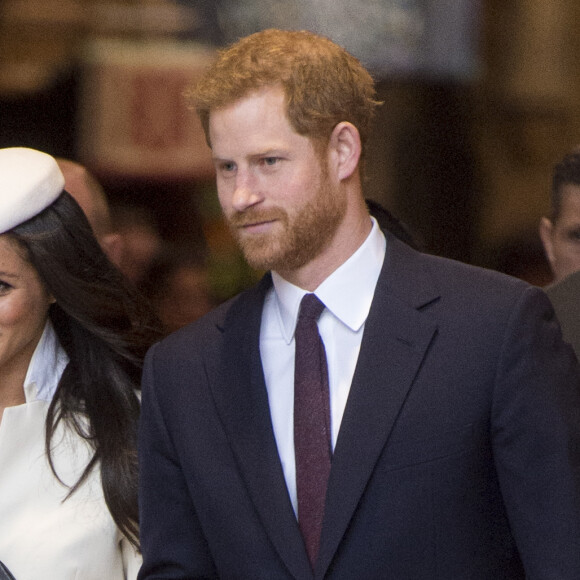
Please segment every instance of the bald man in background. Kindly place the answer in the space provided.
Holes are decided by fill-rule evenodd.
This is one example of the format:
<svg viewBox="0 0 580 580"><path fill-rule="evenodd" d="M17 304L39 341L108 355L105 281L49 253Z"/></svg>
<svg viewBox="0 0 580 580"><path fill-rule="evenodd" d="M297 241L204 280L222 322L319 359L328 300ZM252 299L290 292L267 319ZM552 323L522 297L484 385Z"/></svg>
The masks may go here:
<svg viewBox="0 0 580 580"><path fill-rule="evenodd" d="M57 158L58 165L65 178L65 188L68 193L73 196L86 215L95 235L101 246L113 264L120 268L123 262L123 243L122 236L114 230L106 194L97 179L81 164L67 159Z"/></svg>

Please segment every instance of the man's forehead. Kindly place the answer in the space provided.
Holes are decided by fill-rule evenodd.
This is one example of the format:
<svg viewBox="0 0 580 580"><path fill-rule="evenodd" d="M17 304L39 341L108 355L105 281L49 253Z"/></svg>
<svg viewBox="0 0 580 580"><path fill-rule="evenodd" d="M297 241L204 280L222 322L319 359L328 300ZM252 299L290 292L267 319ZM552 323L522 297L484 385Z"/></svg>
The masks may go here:
<svg viewBox="0 0 580 580"><path fill-rule="evenodd" d="M210 121L215 115L241 106L245 103L252 102L256 100L261 100L266 98L270 101L275 101L286 108L286 97L284 89L281 85L276 84L274 85L266 85L250 89L238 96L232 98L222 105L212 108L209 112L209 117Z"/></svg>

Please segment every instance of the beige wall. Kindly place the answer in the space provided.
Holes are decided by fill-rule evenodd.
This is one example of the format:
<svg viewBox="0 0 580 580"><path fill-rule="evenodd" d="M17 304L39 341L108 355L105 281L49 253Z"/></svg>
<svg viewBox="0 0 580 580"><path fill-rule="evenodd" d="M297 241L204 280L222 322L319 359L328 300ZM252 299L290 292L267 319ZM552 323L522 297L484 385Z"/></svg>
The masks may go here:
<svg viewBox="0 0 580 580"><path fill-rule="evenodd" d="M580 90L579 42L576 28L580 9L577 0L519 0L511 2L500 0L486 0L482 45L485 65L481 79L474 89L473 137L484 187L481 209L480 233L484 243L493 243L517 232L536 227L539 218L549 210L549 195L552 167L566 151L580 141Z"/></svg>

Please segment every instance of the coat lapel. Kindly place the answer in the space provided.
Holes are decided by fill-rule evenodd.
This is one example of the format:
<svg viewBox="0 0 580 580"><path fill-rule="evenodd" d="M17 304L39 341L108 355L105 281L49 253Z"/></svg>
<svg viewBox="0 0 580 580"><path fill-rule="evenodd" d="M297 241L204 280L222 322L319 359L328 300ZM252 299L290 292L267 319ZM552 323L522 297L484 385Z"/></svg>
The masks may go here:
<svg viewBox="0 0 580 580"><path fill-rule="evenodd" d="M312 572L288 494L271 422L269 405L259 352L259 336L262 308L265 295L271 284L271 278L267 275L256 288L241 295L232 305L227 314L223 329L224 339L219 362L220 379L213 388L216 404L242 476L246 482L249 493L264 526L275 548L293 576L302 579L312 578Z"/></svg>
<svg viewBox="0 0 580 580"><path fill-rule="evenodd" d="M423 270L415 252L388 235L387 253L365 328L358 361L335 450L327 495L326 510L316 577L322 578L330 563L347 528L380 454L385 445L417 372L436 330L434 321L418 309L439 298L436 289L429 286L430 276Z"/></svg>

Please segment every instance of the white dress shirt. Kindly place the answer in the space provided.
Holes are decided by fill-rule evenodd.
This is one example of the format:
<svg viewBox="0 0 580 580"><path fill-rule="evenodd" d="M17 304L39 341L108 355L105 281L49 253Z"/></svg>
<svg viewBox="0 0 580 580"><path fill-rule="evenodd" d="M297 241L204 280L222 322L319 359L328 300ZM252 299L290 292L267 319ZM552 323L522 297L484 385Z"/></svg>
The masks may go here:
<svg viewBox="0 0 580 580"><path fill-rule="evenodd" d="M0 427L0 559L18 580L122 580L136 578L141 559L118 530L105 504L98 465L76 492L65 501L68 489L56 479L49 466L45 452L45 425L47 410L69 358L60 345L51 324L47 324L31 360L24 384L26 404L5 408ZM53 459L58 474L68 486L76 482L92 455L92 451L85 441L61 423L53 438Z"/></svg>
<svg viewBox="0 0 580 580"><path fill-rule="evenodd" d="M316 289L315 294L326 306L318 321L319 331L325 346L328 365L331 421L331 439L333 450L336 443L359 353L365 322L369 312L386 251L386 239L373 218L373 227L367 238L357 251ZM293 428L294 369L294 334L300 302L306 291L292 284L273 272L273 288L269 291L264 303L260 334L260 350L274 432L288 490L294 509L297 514Z"/></svg>

